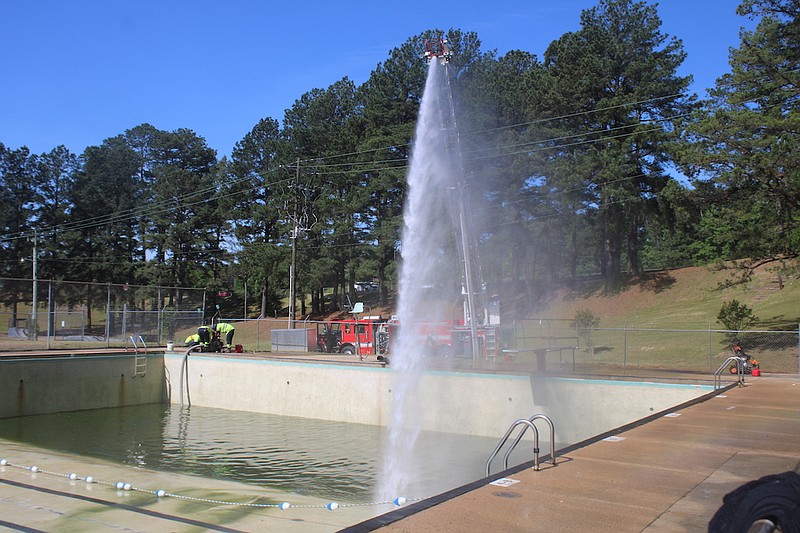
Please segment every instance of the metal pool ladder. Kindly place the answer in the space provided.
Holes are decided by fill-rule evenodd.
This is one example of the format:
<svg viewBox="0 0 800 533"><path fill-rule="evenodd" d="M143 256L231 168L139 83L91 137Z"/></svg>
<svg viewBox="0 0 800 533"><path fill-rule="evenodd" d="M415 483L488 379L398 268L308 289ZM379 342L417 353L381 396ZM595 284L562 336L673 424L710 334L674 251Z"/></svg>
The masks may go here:
<svg viewBox="0 0 800 533"><path fill-rule="evenodd" d="M134 366L134 377L139 376L143 376L146 374L147 360L147 347L146 343L140 334L138 337L130 336L130 340L134 348L135 353ZM139 347L137 343L137 338L143 349L143 353L140 354Z"/></svg>
<svg viewBox="0 0 800 533"><path fill-rule="evenodd" d="M723 371L728 369L730 363L736 363L737 369L737 375L738 385L741 386L744 384L744 366L742 358L735 355L733 355L728 357L714 373L714 390L721 388L721 375Z"/></svg>
<svg viewBox="0 0 800 533"><path fill-rule="evenodd" d="M527 419L519 419L513 422L488 459L486 463L486 477L489 477L490 471L491 463L505 444L515 429L519 426L524 426L506 452L504 458L504 469L508 469L509 456L520 442L525 433L529 428L533 430L534 434L534 445L533 450L535 470L540 470L539 455L539 432L534 422L537 420L543 420L548 424L550 431L550 452L552 465L556 466L555 440L554 435L555 431L553 422L550 418L543 414L536 414Z"/></svg>

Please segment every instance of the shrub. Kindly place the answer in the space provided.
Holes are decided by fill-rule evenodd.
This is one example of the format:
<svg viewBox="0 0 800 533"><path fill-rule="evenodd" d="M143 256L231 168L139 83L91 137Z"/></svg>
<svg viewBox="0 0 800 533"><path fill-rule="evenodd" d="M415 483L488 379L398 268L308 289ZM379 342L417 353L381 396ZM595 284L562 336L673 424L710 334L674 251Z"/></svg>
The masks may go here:
<svg viewBox="0 0 800 533"><path fill-rule="evenodd" d="M594 315L591 311L585 308L583 308L576 311L574 320L579 338L583 340L591 354L595 355L595 348L592 336L592 331L599 326L600 319Z"/></svg>
<svg viewBox="0 0 800 533"><path fill-rule="evenodd" d="M739 332L746 329L758 320L749 306L742 304L737 300L730 300L732 301L724 302L717 316L717 320L728 330Z"/></svg>

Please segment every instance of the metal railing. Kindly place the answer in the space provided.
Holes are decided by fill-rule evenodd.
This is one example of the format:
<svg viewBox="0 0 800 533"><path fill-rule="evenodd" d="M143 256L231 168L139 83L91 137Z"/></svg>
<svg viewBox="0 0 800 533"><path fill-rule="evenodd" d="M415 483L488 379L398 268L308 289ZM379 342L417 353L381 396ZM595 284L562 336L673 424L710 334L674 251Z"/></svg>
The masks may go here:
<svg viewBox="0 0 800 533"><path fill-rule="evenodd" d="M543 414L536 414L527 419L520 419L513 422L488 459L486 463L486 477L489 477L490 473L491 463L508 440L510 436L517 427L524 426L524 429L519 433L514 441L510 446L504 456L504 470L508 469L509 456L520 442L525 433L529 428L533 430L534 434L534 444L533 448L534 466L534 470L540 470L539 453L539 431L534 423L537 419L546 421L550 429L550 452L552 465L556 467L555 438L555 432L554 425L551 419Z"/></svg>
<svg viewBox="0 0 800 533"><path fill-rule="evenodd" d="M135 337L130 335L129 339L133 346L134 350L134 377L139 376L143 376L146 374L147 358L147 344L142 336ZM137 338L141 345L143 352L139 352L139 344L137 344Z"/></svg>
<svg viewBox="0 0 800 533"><path fill-rule="evenodd" d="M733 355L728 357L714 373L714 389L717 390L721 387L721 378L722 372L729 369L731 363L735 363L737 370L737 379L740 386L744 384L744 359L738 356Z"/></svg>

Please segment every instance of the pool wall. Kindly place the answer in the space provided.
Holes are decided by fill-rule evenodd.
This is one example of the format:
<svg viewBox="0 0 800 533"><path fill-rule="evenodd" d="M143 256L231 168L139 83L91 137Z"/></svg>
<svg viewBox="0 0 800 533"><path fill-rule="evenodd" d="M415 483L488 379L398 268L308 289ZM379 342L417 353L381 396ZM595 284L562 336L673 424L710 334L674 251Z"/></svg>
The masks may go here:
<svg viewBox="0 0 800 533"><path fill-rule="evenodd" d="M711 385L680 385L661 383L575 379L522 375L427 371L418 376L412 421L422 429L500 438L515 420L541 413L552 419L556 427L556 441L564 443L577 442L713 392ZM169 354L165 355L171 403L180 403L183 387L183 403L202 406L375 425L389 425L397 387L398 374L389 368L286 362L224 356L190 355L185 372L181 372L183 354ZM186 380L181 388L180 375Z"/></svg>
<svg viewBox="0 0 800 533"><path fill-rule="evenodd" d="M163 402L167 399L165 384L165 370L162 354L148 354L145 375L136 374L134 355L5 359L0 360L0 418L32 415Z"/></svg>
<svg viewBox="0 0 800 533"><path fill-rule="evenodd" d="M393 404L398 401L399 374L391 368L288 362L242 357L192 354L182 373L183 353L149 354L146 374L136 376L133 355L120 355L0 360L0 418L164 402L191 404L217 408L383 426L390 426ZM408 403L410 423L426 430L500 438L515 420L542 413L554 420L557 442L574 443L713 392L713 386L562 378L531 374L504 374L427 371L416 375L414 399Z"/></svg>

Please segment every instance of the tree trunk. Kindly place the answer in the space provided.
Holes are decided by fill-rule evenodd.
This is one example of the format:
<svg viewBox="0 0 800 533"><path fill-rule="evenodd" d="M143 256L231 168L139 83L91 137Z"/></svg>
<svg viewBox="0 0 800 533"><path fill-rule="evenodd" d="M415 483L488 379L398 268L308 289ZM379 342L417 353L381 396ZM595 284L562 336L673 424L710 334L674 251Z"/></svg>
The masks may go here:
<svg viewBox="0 0 800 533"><path fill-rule="evenodd" d="M604 215L604 226L603 273L605 281L605 290L609 292L616 292L621 287L621 248L620 225L612 209L607 206Z"/></svg>
<svg viewBox="0 0 800 533"><path fill-rule="evenodd" d="M268 318L267 312L268 300L268 291L269 285L267 279L263 279L261 285L260 293L261 299L259 319L263 319Z"/></svg>
<svg viewBox="0 0 800 533"><path fill-rule="evenodd" d="M639 251L638 232L637 230L638 226L634 221L629 231L628 243L628 261L630 273L635 276L641 274Z"/></svg>

